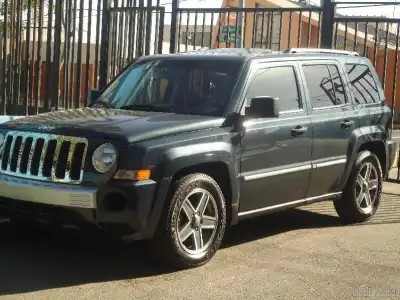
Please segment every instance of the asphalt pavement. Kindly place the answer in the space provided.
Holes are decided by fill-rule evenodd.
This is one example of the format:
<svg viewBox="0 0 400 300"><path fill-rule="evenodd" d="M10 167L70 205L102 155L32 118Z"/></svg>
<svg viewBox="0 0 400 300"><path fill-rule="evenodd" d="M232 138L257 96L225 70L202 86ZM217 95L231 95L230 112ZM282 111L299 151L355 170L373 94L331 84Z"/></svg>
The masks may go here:
<svg viewBox="0 0 400 300"><path fill-rule="evenodd" d="M370 221L361 225L343 226L334 211L331 202L320 203L294 210L246 221L228 231L222 248L210 263L198 269L175 272L155 264L151 259L144 243L126 244L69 232L48 232L33 228L21 228L12 223L0 224L0 236L2 240L0 250L0 299L197 299L400 299L400 185L396 183L386 183L382 203L377 215Z"/></svg>

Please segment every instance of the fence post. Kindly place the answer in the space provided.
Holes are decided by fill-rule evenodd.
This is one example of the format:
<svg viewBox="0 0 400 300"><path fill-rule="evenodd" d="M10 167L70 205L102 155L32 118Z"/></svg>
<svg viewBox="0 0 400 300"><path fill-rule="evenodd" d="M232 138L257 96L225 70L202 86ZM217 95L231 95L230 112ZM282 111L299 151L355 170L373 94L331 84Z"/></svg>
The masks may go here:
<svg viewBox="0 0 400 300"><path fill-rule="evenodd" d="M109 14L110 0L98 0L103 2L102 13L101 45L100 50L100 59L99 76L100 74L99 83L99 90L103 89L106 85L108 80L108 71L109 57L108 53L109 39Z"/></svg>
<svg viewBox="0 0 400 300"><path fill-rule="evenodd" d="M53 79L52 90L53 94L51 96L51 108L58 110L59 104L59 83L60 61L61 39L61 34L62 28L61 26L62 20L63 4L64 0L56 0L55 7L55 35L54 42L53 65Z"/></svg>
<svg viewBox="0 0 400 300"><path fill-rule="evenodd" d="M323 48L332 49L333 39L334 18L335 16L335 3L332 2L332 0L323 0L322 3L322 18L321 43L321 47Z"/></svg>
<svg viewBox="0 0 400 300"><path fill-rule="evenodd" d="M145 7L144 0L139 0L138 8L139 6L138 16L137 43L137 47L136 56L139 57L143 56L145 43L144 40L144 25L146 22L144 13L145 9Z"/></svg>
<svg viewBox="0 0 400 300"><path fill-rule="evenodd" d="M179 6L179 0L172 0L172 9L171 22L170 41L170 53L175 53L176 51L176 40L177 22L177 18ZM189 12L188 15L187 17L189 17Z"/></svg>
<svg viewBox="0 0 400 300"><path fill-rule="evenodd" d="M149 55L150 53L150 46L152 38L152 12L153 14L152 5L152 0L147 0L146 18L146 22L145 41L145 55ZM158 37L154 37L155 39Z"/></svg>

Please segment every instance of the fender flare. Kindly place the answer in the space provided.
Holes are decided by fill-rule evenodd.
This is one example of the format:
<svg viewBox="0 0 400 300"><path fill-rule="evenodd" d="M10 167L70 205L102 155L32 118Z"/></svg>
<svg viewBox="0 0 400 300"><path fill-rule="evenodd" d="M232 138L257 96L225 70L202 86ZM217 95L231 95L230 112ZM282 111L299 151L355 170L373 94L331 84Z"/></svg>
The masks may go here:
<svg viewBox="0 0 400 300"><path fill-rule="evenodd" d="M143 238L151 238L154 234L156 230L164 208L167 203L167 198L174 176L181 170L190 167L199 166L203 164L214 163L223 163L227 166L232 196L232 204L230 209L232 210L232 221L236 220L235 213L237 210L239 195L238 166L238 161L236 155L232 155L234 152L233 146L229 143L221 142L208 143L176 147L166 150L162 156L157 166L156 171L160 175L152 205L146 228L142 235Z"/></svg>
<svg viewBox="0 0 400 300"><path fill-rule="evenodd" d="M342 181L340 185L342 191L347 182L349 178L353 168L353 166L357 158L358 153L363 146L368 143L376 143L376 142L380 143L384 146L384 141L386 137L385 133L380 130L376 127L372 127L367 130L362 130L365 132L361 132L357 135L353 135L352 141L349 146L348 157L347 163ZM385 154L385 160L387 159Z"/></svg>

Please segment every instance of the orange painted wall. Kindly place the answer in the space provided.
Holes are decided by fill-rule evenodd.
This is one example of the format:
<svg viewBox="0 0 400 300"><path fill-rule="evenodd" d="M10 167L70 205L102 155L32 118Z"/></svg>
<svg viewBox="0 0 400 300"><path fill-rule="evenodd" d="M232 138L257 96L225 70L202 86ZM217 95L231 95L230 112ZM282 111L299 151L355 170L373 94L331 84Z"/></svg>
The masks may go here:
<svg viewBox="0 0 400 300"><path fill-rule="evenodd" d="M30 84L28 102L30 106L35 106L35 97L34 92L36 88L36 80L38 81L39 88L38 99L38 105L43 107L44 103L45 90L47 86L46 83L47 62L41 62L40 67L40 72L38 80L37 80L36 68L34 73L32 69L34 65L30 62L29 69L30 75L29 86ZM75 98L77 86L77 79L76 74L77 68L77 64L70 64L69 68L69 77L74 72L73 80L69 79L68 92L68 97L72 103L75 103ZM81 106L84 105L85 99L86 70L86 64L82 64L81 75L80 81L81 79L80 97L79 101ZM64 67L62 67L59 73L59 85L60 97L59 106L62 106L61 98L64 92ZM93 79L94 73L94 65L90 63L89 68L89 77L88 90L95 88ZM52 76L53 72L52 63L50 63L49 91L52 91ZM47 96L51 99L51 93ZM49 104L51 101L49 99Z"/></svg>
<svg viewBox="0 0 400 300"><path fill-rule="evenodd" d="M384 49L377 49L376 68L378 74L381 80L381 84L385 84L385 95L387 100L387 104L390 106L392 105L393 93L395 94L394 103L396 108L400 102L400 84L399 80L400 76L400 54L398 51L397 54L398 64L396 78L394 77L395 70L396 50L388 50L386 61L386 70L385 70L384 66L385 60L385 53ZM374 53L373 49L369 49L369 56L372 63L374 62ZM395 92L393 89L396 81L396 87ZM385 71L387 72L385 76Z"/></svg>

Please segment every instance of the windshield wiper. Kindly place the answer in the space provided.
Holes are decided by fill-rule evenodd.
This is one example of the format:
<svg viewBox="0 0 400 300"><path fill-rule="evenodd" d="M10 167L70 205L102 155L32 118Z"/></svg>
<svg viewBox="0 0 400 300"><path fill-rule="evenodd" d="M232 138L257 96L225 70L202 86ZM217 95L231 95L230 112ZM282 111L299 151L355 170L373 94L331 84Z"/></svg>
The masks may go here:
<svg viewBox="0 0 400 300"><path fill-rule="evenodd" d="M170 112L174 111L170 108L165 107L161 106L152 105L146 104L131 104L133 105L128 105L120 107L119 109L128 110L138 110L145 111L164 112Z"/></svg>

